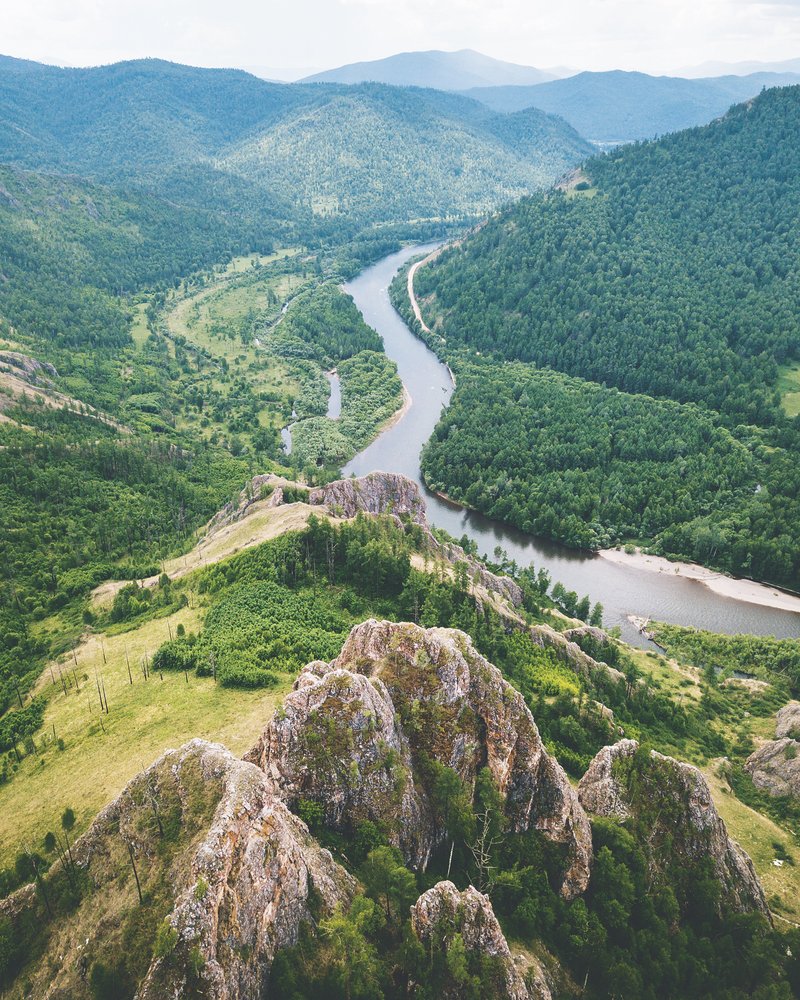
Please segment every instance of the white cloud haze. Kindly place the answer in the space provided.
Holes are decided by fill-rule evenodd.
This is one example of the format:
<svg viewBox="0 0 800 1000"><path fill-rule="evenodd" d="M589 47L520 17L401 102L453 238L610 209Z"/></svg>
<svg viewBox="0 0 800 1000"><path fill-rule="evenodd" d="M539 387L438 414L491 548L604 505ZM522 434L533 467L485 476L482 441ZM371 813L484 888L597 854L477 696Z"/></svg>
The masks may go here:
<svg viewBox="0 0 800 1000"><path fill-rule="evenodd" d="M473 48L502 59L541 67L567 65L582 69L640 69L647 72L668 72L706 61L777 60L800 57L800 0L569 0L349 0L92 0L0 0L0 53L68 65L92 65L148 55L203 66L328 67L409 50Z"/></svg>

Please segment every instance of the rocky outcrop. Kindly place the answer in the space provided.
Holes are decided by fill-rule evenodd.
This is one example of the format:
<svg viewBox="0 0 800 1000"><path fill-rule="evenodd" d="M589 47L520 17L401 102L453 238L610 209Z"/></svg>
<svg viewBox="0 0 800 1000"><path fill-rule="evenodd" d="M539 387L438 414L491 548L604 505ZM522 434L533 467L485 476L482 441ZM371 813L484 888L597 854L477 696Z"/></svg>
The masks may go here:
<svg viewBox="0 0 800 1000"><path fill-rule="evenodd" d="M623 819L631 815L627 794L614 771L615 762L632 757L638 749L638 742L630 739L623 739L615 744L601 749L595 757L579 785L579 797L582 805L589 814L604 816L614 816Z"/></svg>
<svg viewBox="0 0 800 1000"><path fill-rule="evenodd" d="M364 477L340 480L311 491L309 498L309 504L324 506L332 513L339 517L352 518L359 512L373 514L392 514L398 517L407 516L414 523L427 528L425 502L416 484L405 476L392 473L374 472Z"/></svg>
<svg viewBox="0 0 800 1000"><path fill-rule="evenodd" d="M764 742L745 762L745 770L750 776L755 786L773 796L791 796L800 797L800 741L787 737L776 740Z"/></svg>
<svg viewBox="0 0 800 1000"><path fill-rule="evenodd" d="M781 739L785 737L789 737L793 739L800 739L800 702L792 701L779 710L776 716L776 728L775 733L776 739Z"/></svg>
<svg viewBox="0 0 800 1000"><path fill-rule="evenodd" d="M434 840L434 821L427 799L417 791L413 778L410 746L400 725L392 700L383 682L346 669L330 669L327 664L316 662L306 667L254 749L246 756L265 771L277 793L295 808L302 799L312 799L323 807L325 823L334 828L353 831L362 820L370 820L393 832L393 840L414 867L426 866Z"/></svg>
<svg viewBox="0 0 800 1000"><path fill-rule="evenodd" d="M508 1000L551 1000L551 993L540 971L529 965L526 979L515 964L488 897L471 886L461 893L451 881L442 881L422 895L411 908L411 920L414 931L423 944L437 952L448 951L456 935L461 936L466 952L493 959L496 965L496 987L491 996ZM460 995L456 989L442 995L455 998Z"/></svg>
<svg viewBox="0 0 800 1000"><path fill-rule="evenodd" d="M311 836L305 825L275 797L265 773L216 744L194 739L179 750L169 751L128 785L72 847L76 867L92 884L75 915L52 926L49 953L60 956L56 964L40 963L41 982L33 986L30 996L89 997L85 976L96 959L110 964L125 956L100 951L90 956L83 947L98 948L110 926L120 928L137 919L137 883L146 899L172 899L160 936L168 943L138 973L138 1000L158 1000L189 995L225 1000L266 996L270 966L277 950L296 943L301 925L348 903L356 889L353 880Z"/></svg>
<svg viewBox="0 0 800 1000"><path fill-rule="evenodd" d="M305 797L321 803L331 823L346 830L365 818L390 825L390 836L412 866L424 867L433 849L448 833L438 825L422 779L420 763L423 754L456 771L463 783L471 790L481 768L487 766L501 795L511 831L538 830L548 839L566 846L567 864L561 892L569 899L582 892L588 883L591 860L591 834L587 818L561 766L546 751L534 721L521 695L475 650L469 637L460 631L370 620L353 629L337 659L330 664L314 663L303 670L292 693L247 758L261 765L275 783L276 791L292 802Z"/></svg>
<svg viewBox="0 0 800 1000"><path fill-rule="evenodd" d="M588 681L592 673L598 670L605 672L613 681L625 681L624 674L617 669L595 659L581 648L577 642L569 638L571 633L589 631L602 631L588 628L573 630L562 633L545 624L531 626L529 633L533 641L541 647L551 649L556 653L557 657L579 676Z"/></svg>
<svg viewBox="0 0 800 1000"><path fill-rule="evenodd" d="M51 379L59 376L56 368L51 364L15 351L0 350L0 372L6 372L15 376L32 385L42 385L48 387L52 385Z"/></svg>
<svg viewBox="0 0 800 1000"><path fill-rule="evenodd" d="M613 746L603 748L596 756L579 785L579 799L587 811L596 815L632 819L646 828L645 837L654 865L665 870L676 864L691 865L709 859L721 887L721 902L739 912L758 911L769 918L769 912L763 891L750 859L738 844L729 837L724 823L716 810L706 778L696 767L652 751L645 760L636 762L638 743L633 740L623 740ZM636 763L636 782L631 781L631 771Z"/></svg>
<svg viewBox="0 0 800 1000"><path fill-rule="evenodd" d="M207 525L207 534L220 528L241 520L249 514L254 505L259 504L262 509L279 506L284 503L284 491L287 486L298 486L283 478L272 473L254 476L246 485L237 499L228 503L216 513Z"/></svg>

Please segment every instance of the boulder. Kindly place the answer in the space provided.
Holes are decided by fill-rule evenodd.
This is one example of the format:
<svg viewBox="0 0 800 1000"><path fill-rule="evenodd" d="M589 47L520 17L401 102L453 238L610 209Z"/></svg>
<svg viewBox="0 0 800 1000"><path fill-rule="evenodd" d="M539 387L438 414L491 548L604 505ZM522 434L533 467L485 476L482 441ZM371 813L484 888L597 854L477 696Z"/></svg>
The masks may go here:
<svg viewBox="0 0 800 1000"><path fill-rule="evenodd" d="M750 859L740 846L728 836L725 824L716 810L707 781L696 767L651 750L645 767L637 767L637 780L633 784L629 779L639 747L635 740L623 740L614 745L600 749L580 783L578 791L581 803L590 814L633 820L646 826L645 838L655 867L666 869L682 860L688 867L708 857L721 888L720 901L737 912L759 912L769 919L769 911L763 890Z"/></svg>
<svg viewBox="0 0 800 1000"><path fill-rule="evenodd" d="M791 795L800 798L800 742L787 736L761 745L748 759L745 764L745 769L756 787L775 797Z"/></svg>
<svg viewBox="0 0 800 1000"><path fill-rule="evenodd" d="M497 984L492 996L501 1000L551 1000L551 993L538 967L529 964L525 978L515 963L488 897L471 886L460 892L451 881L442 881L422 895L411 908L412 927L418 938L428 947L436 951L449 949L454 938L459 934L468 953L476 953L496 961ZM456 998L460 994L454 990L444 996Z"/></svg>
<svg viewBox="0 0 800 1000"><path fill-rule="evenodd" d="M792 701L779 710L776 716L776 728L775 733L776 739L780 739L784 737L789 737L795 739L800 739L800 702Z"/></svg>

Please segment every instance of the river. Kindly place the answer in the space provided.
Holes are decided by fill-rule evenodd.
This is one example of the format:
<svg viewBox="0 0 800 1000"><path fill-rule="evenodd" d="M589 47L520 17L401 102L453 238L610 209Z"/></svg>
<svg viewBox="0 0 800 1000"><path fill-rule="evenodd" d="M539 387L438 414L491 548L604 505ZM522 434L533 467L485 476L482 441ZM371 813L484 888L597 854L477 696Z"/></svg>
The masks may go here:
<svg viewBox="0 0 800 1000"><path fill-rule="evenodd" d="M401 420L382 434L343 468L344 475L363 475L377 470L404 474L418 483L425 494L429 521L459 539L465 534L476 542L480 553L492 558L497 545L521 565L547 569L555 582L603 604L605 627L619 626L625 640L640 646L649 646L627 619L632 615L728 633L746 632L784 637L800 635L800 615L720 596L698 581L609 563L606 559L530 535L440 499L424 487L418 459L454 389L448 370L410 330L391 305L388 289L394 275L408 259L436 245L405 248L370 267L345 286L369 324L382 336L387 355L395 361L401 378L413 401Z"/></svg>

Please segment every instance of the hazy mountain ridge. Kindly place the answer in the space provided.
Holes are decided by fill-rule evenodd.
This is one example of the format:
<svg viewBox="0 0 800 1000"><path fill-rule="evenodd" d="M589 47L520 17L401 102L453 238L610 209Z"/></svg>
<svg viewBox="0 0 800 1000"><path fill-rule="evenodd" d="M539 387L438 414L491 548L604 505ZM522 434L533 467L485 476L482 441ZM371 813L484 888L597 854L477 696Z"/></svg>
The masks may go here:
<svg viewBox="0 0 800 1000"><path fill-rule="evenodd" d="M498 60L473 50L450 52L434 51L398 53L383 59L350 64L313 74L301 82L331 82L351 84L366 82L378 82L396 85L412 85L447 90L465 90L475 86L528 85L556 79L560 73Z"/></svg>
<svg viewBox="0 0 800 1000"><path fill-rule="evenodd" d="M289 217L335 214L341 208L369 220L482 213L531 189L547 185L586 155L590 148L567 124L534 111L507 119L467 97L435 91L374 85L272 84L239 71L195 69L150 59L85 70L65 70L6 58L0 61L0 98L7 109L0 125L0 159L34 169L70 171L109 183L143 183L197 205ZM194 172L193 184L183 183L188 172Z"/></svg>
<svg viewBox="0 0 800 1000"><path fill-rule="evenodd" d="M762 89L800 83L800 73L764 73L701 79L688 79L677 77L656 77L641 73L612 71L603 73L581 73L571 77L528 87L494 87L468 90L468 94L498 111L512 112L531 106L561 117L588 139L611 142L622 142L645 139L707 123L726 112L731 105L756 96Z"/></svg>

